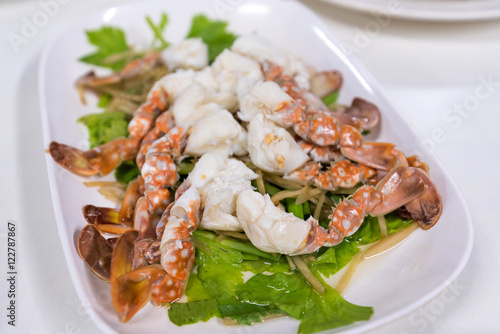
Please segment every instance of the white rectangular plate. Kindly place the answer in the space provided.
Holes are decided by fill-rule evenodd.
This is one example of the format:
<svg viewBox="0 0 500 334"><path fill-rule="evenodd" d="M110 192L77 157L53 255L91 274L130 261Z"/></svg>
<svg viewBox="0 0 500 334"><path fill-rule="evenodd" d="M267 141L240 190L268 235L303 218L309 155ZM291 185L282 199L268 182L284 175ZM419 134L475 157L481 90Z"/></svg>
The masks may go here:
<svg viewBox="0 0 500 334"><path fill-rule="evenodd" d="M87 29L95 29L105 24L121 27L126 31L128 42L139 48L147 46L153 37L144 19L147 14L156 20L162 11L168 13L170 20L167 30L167 39L174 42L179 41L186 35L193 15L202 13L229 21L230 30L240 34L255 32L261 34L283 49L293 52L318 69L337 69L343 73L345 83L340 96L340 101L348 104L355 95L376 103L383 114L382 125L375 135L380 140L394 142L407 156L418 151L415 146L421 140L387 101L379 86L360 64L345 55L337 42L314 14L300 3L276 0L225 2L229 7L215 7L219 2L206 1L170 2L155 0L116 7L93 14L76 22L46 48L40 65L40 95L45 147L53 140L85 149L87 145L87 133L76 121L82 115L98 111L93 100L86 107L80 103L75 86L75 80L89 69L88 65L77 62L79 57L92 51L83 32ZM362 322L336 330L354 333L369 330L409 313L434 297L456 278L465 265L472 247L472 226L470 216L459 191L433 154L420 152L421 158L429 164L432 177L442 196L444 209L441 219L435 227L428 231L418 230L405 242L392 251L362 263L345 294L347 301L362 305L373 306L375 313L370 321ZM67 262L77 293L97 326L104 332L136 333L141 332L202 333L259 333L296 332L299 322L292 319L282 318L249 327L224 327L219 319L184 327L177 327L169 322L166 310L149 305L142 310L127 324L120 324L110 301L109 287L92 274L78 256L75 245L78 234L85 224L81 211L83 205L114 206L99 195L95 189L84 187L82 178L61 169L47 154L47 165L58 229Z"/></svg>

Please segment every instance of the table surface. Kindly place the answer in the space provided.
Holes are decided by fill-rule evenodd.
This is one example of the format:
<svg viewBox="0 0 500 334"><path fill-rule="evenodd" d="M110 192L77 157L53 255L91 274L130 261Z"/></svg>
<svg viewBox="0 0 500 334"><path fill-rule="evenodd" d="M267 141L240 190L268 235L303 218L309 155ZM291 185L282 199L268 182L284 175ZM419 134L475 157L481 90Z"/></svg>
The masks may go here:
<svg viewBox="0 0 500 334"><path fill-rule="evenodd" d="M450 287L428 304L411 314L370 333L461 333L472 332L491 333L500 331L500 285L496 283L500 274L496 256L500 253L500 245L496 239L500 234L500 224L494 222L500 215L500 206L495 192L500 185L496 174L500 161L496 131L500 120L500 65L500 20L454 23L406 21L390 17L376 28L377 16L354 12L319 1L303 1L323 19L334 34L354 56L359 58L382 86L391 102L423 136L455 180L469 205L474 225L474 247L470 260L463 272ZM8 33L21 33L23 21L41 9L38 1L0 1L0 74L1 117L0 146L3 157L0 176L1 268L6 268L6 225L9 220L17 222L18 248L17 327L7 326L4 313L0 322L0 332L25 333L93 333L98 332L78 299L63 256L53 212L44 156L37 91L38 63L41 51L50 39L73 20L82 15L98 9L126 2L117 0L85 1L62 1L57 13L16 51L9 42ZM0 297L2 308L7 304L6 279L1 278ZM487 96L473 97L488 90Z"/></svg>

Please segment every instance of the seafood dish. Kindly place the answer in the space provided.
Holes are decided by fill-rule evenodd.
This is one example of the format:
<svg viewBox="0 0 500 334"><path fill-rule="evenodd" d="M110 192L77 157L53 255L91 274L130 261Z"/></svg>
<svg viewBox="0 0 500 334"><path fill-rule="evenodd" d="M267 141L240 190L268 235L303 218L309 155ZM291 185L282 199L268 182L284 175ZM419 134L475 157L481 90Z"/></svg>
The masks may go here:
<svg viewBox="0 0 500 334"><path fill-rule="evenodd" d="M109 282L112 302L120 321L128 322L148 303L168 309L168 317L175 325L186 325L218 316L226 324L248 325L275 317L286 316L300 320L299 333L312 333L371 319L373 308L349 303L341 295L360 262L392 249L419 228L428 230L438 222L442 212L442 202L427 165L416 156L407 156L392 143L368 140L365 135L383 123L383 111L362 97L355 97L348 106L337 102L344 83L343 74L334 69L318 71L288 50L282 50L257 33L237 35L228 31L225 23L197 15L185 39L176 43L167 42L161 34L169 19L164 14L158 24L147 18L156 35L152 50L137 51L127 47L103 55L105 48L95 41L104 35L125 41L119 28L105 27L87 33L90 42L100 48L97 53L80 58L83 62L112 68L112 74L100 76L91 71L78 79L77 86L83 101L88 93L95 94L106 111L80 120L89 127L92 149L82 150L53 140L48 148L51 158L61 167L83 178L115 173L119 182L86 182L118 204L118 208L85 205L76 250L91 271L103 281ZM340 276L336 284L328 283L332 276Z"/></svg>

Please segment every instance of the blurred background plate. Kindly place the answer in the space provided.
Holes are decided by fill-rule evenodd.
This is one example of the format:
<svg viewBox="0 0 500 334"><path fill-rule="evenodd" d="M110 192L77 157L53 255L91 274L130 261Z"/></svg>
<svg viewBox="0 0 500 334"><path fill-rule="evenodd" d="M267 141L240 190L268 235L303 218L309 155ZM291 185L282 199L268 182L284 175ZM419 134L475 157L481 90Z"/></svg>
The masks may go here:
<svg viewBox="0 0 500 334"><path fill-rule="evenodd" d="M391 16L406 19L436 21L470 21L500 18L500 1L496 0L464 0L460 1L444 0L431 0L427 1L421 0L322 0L322 1L347 8L363 12L381 12L390 13Z"/></svg>

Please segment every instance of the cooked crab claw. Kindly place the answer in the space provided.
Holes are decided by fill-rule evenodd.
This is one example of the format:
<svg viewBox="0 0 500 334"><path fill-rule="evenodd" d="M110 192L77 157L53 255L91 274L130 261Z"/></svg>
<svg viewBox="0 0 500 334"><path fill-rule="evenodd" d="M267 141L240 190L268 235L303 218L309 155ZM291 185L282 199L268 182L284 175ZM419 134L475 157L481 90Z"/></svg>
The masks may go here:
<svg viewBox="0 0 500 334"><path fill-rule="evenodd" d="M373 216L381 216L393 211L398 208L401 207L422 195L426 191L425 181L422 177L422 173L418 170L414 168L405 169L402 165L396 168L377 184L378 193L381 197L381 200L379 204L373 208L369 214Z"/></svg>
<svg viewBox="0 0 500 334"><path fill-rule="evenodd" d="M77 86L91 87L95 87L120 83L122 81L136 76L162 64L162 60L159 52L153 52L142 58L133 61L123 68L120 72L111 74L112 75L101 77L97 77L93 71L86 74L77 81Z"/></svg>
<svg viewBox="0 0 500 334"><path fill-rule="evenodd" d="M91 205L87 205L82 208L83 215L88 224L94 225L99 231L104 232L116 234L121 234L130 229L132 227L119 223L119 213L116 209L102 207L98 207Z"/></svg>
<svg viewBox="0 0 500 334"><path fill-rule="evenodd" d="M141 196L140 185L137 179L130 182L127 188L123 202L119 212L118 221L128 226L132 226L134 217L136 203Z"/></svg>
<svg viewBox="0 0 500 334"><path fill-rule="evenodd" d="M125 274L111 283L111 292L114 306L119 314L119 318L121 322L127 322L141 309L148 303L152 293L153 283L161 279L166 274L160 265L149 265Z"/></svg>
<svg viewBox="0 0 500 334"><path fill-rule="evenodd" d="M371 129L375 127L379 123L381 116L380 112L377 106L363 99L359 98L355 98L352 103L350 107L346 108L341 108L337 110L332 111L332 115L339 119L340 123L344 125L350 125L364 129Z"/></svg>
<svg viewBox="0 0 500 334"><path fill-rule="evenodd" d="M134 244L139 232L131 230L124 233L118 240L113 250L111 261L111 274L110 278L111 284L111 295L113 304L121 322L126 322L132 318L140 309L146 305L150 297L153 283L164 275L163 269L158 265L148 266L132 271L132 264L134 256Z"/></svg>
<svg viewBox="0 0 500 334"><path fill-rule="evenodd" d="M429 169L428 165L424 162L420 161L419 157L415 155L407 157L406 158L407 162L410 167L413 167L418 168L422 170L427 174L429 174Z"/></svg>
<svg viewBox="0 0 500 334"><path fill-rule="evenodd" d="M98 166L94 165L91 160L86 157L83 151L76 148L53 141L50 143L49 150L50 153L55 162L56 162L63 167L68 170L79 175L86 176L90 176L98 174L99 172Z"/></svg>
<svg viewBox="0 0 500 334"><path fill-rule="evenodd" d="M321 98L340 90L342 86L343 82L343 78L341 73L337 71L321 71L323 72L318 72L313 75L310 80L311 89L310 90L313 94Z"/></svg>
<svg viewBox="0 0 500 334"><path fill-rule="evenodd" d="M118 211L114 209L110 208L101 207L97 207L93 205L85 205L82 209L83 215L88 224L98 225L101 224L118 224Z"/></svg>
<svg viewBox="0 0 500 334"><path fill-rule="evenodd" d="M121 161L119 150L126 142L126 138L119 138L88 151L83 151L74 147L58 143L54 141L50 143L49 150L50 153L55 162L73 173L83 176L92 176L97 174L106 175L116 168Z"/></svg>
<svg viewBox="0 0 500 334"><path fill-rule="evenodd" d="M392 169L397 164L397 156L394 149L395 145L390 143L367 142L362 144L359 148L347 147L342 147L341 151L344 156L352 160L372 168L387 171Z"/></svg>
<svg viewBox="0 0 500 334"><path fill-rule="evenodd" d="M78 240L78 253L94 274L104 281L110 281L110 269L111 257L113 249L112 245L103 237L95 226L89 224L84 227L80 233Z"/></svg>
<svg viewBox="0 0 500 334"><path fill-rule="evenodd" d="M439 219L442 212L442 204L440 196L435 186L425 172L417 168L408 168L414 170L418 174L419 174L425 186L425 190L423 194L417 198L406 204L406 208L409 212L414 220L419 224L421 228L425 230L429 229L435 225Z"/></svg>

